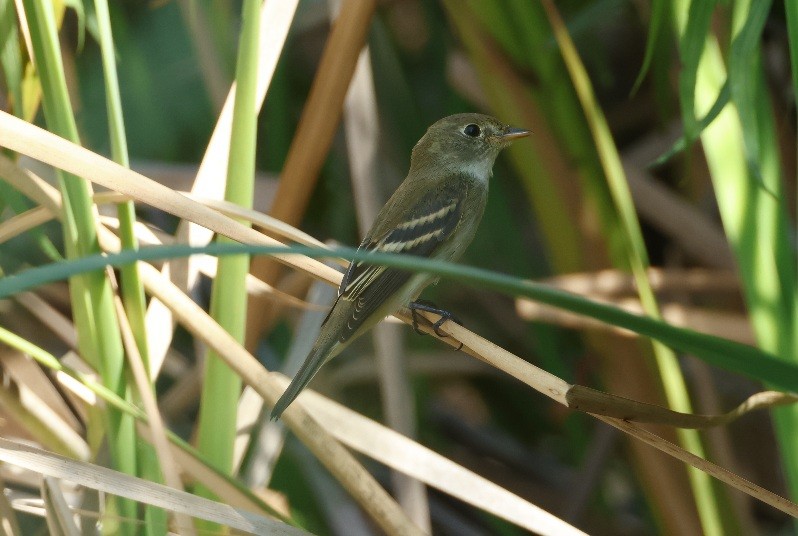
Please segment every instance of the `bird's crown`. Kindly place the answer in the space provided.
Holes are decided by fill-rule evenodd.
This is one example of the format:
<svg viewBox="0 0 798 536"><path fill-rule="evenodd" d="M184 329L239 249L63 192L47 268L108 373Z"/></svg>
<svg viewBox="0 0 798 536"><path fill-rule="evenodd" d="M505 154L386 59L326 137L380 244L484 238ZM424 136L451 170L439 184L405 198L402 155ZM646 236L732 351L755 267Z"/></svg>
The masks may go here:
<svg viewBox="0 0 798 536"><path fill-rule="evenodd" d="M411 164L411 169L438 167L448 170L456 170L460 168L469 173L488 176L498 153L515 139L529 135L529 131L512 127L491 116L475 113L462 113L445 117L432 124L413 149Z"/></svg>

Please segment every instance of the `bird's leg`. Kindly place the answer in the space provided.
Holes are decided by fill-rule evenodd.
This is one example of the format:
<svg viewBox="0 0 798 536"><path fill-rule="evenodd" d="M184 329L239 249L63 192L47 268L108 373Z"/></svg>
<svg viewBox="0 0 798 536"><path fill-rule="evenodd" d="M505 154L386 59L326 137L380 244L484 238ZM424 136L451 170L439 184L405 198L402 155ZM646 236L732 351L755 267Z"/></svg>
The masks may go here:
<svg viewBox="0 0 798 536"><path fill-rule="evenodd" d="M409 304L408 307L410 309L413 321L413 327L416 332L420 334L424 334L418 327L418 311L428 312L439 315L439 319L431 325L436 335L441 338L449 337L449 335L438 330L446 321L450 320L462 326L462 322L453 314L449 311L438 308L431 302L424 300L417 300ZM456 350L462 349L462 343Z"/></svg>

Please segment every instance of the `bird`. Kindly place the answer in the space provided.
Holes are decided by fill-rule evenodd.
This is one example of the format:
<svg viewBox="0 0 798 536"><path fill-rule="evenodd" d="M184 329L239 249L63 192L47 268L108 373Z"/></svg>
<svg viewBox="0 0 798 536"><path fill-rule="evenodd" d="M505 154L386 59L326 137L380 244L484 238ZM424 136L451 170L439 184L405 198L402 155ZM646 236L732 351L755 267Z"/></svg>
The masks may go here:
<svg viewBox="0 0 798 536"><path fill-rule="evenodd" d="M473 239L487 203L489 181L497 155L513 141L531 134L529 130L512 127L490 116L476 113L462 113L445 117L432 124L412 150L408 175L379 212L372 226L359 246L357 251L398 253L455 262ZM412 307L424 288L437 280L435 276L370 264L365 259L351 262L342 279L337 298L322 325L314 345L297 373L272 410L270 416L272 420L278 419L324 364L337 355L353 341L388 316L407 306ZM439 323L452 316L443 314ZM418 309L436 311L426 305Z"/></svg>

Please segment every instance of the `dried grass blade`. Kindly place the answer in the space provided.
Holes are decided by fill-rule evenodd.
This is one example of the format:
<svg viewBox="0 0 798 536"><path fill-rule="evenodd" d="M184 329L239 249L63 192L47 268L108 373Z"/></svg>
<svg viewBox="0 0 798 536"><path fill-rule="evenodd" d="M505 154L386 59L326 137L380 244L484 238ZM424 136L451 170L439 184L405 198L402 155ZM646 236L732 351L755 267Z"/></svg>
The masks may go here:
<svg viewBox="0 0 798 536"><path fill-rule="evenodd" d="M0 111L0 145L74 174L85 177L105 187L125 194L136 200L149 204L166 212L196 223L239 242L268 245L282 245L281 243L242 225L235 221L135 172L40 128ZM276 258L317 278L329 281L337 285L340 281L341 274L319 262L295 255L284 255Z"/></svg>
<svg viewBox="0 0 798 536"><path fill-rule="evenodd" d="M63 495L59 486L59 481L55 478L45 476L42 483L41 495L44 502L47 514L46 517L48 527L51 535L58 536L80 536L80 531L75 523L73 514Z"/></svg>
<svg viewBox="0 0 798 536"><path fill-rule="evenodd" d="M132 500L226 525L233 528L257 534L299 535L308 533L297 528L242 510L230 506L205 499L158 484L95 465L68 459L45 451L0 438L0 460L46 476L67 480L86 487Z"/></svg>
<svg viewBox="0 0 798 536"><path fill-rule="evenodd" d="M330 431L341 441L353 448L391 467L426 483L466 502L536 533L562 535L583 533L572 526L493 483L469 471L446 458L402 435L311 391L306 391L297 399L328 425ZM288 380L282 380L282 384L287 386Z"/></svg>

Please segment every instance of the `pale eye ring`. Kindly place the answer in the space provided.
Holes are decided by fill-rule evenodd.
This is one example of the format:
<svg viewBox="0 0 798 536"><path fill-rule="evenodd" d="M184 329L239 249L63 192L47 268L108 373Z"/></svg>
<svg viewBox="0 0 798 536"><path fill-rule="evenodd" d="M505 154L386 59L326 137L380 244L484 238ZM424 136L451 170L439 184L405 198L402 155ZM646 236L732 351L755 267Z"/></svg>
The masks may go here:
<svg viewBox="0 0 798 536"><path fill-rule="evenodd" d="M479 137L481 133L481 130L479 126L475 124L467 124L463 129L463 133L467 136L474 138Z"/></svg>

